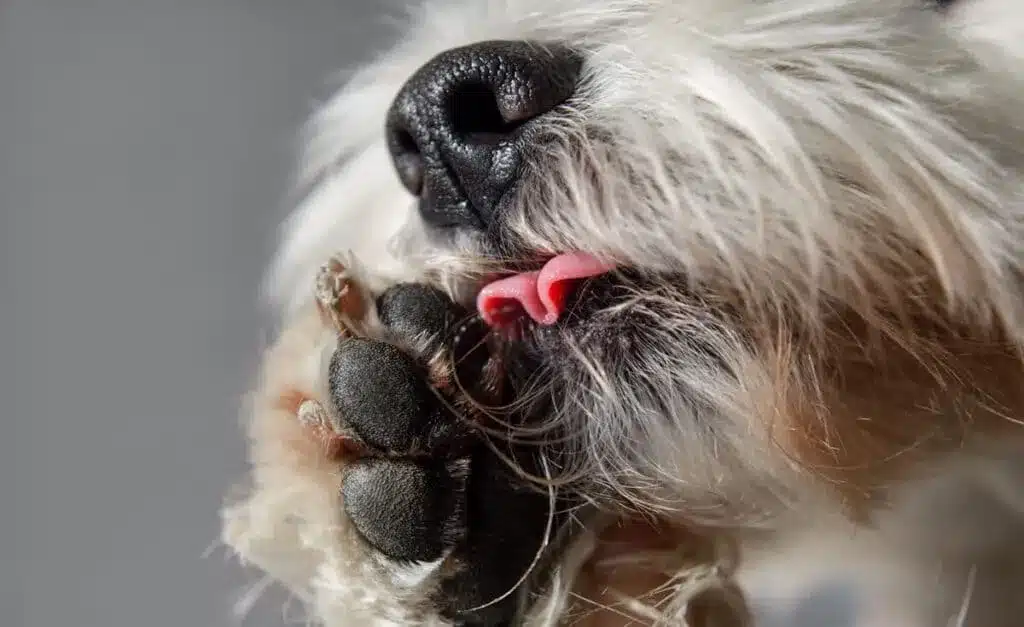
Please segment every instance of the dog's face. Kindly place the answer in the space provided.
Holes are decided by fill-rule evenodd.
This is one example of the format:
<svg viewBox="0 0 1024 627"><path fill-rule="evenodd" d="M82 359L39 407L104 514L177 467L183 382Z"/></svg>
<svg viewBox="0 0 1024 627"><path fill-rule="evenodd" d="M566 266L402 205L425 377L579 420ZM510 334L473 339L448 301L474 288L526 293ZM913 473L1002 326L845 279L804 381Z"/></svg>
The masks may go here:
<svg viewBox="0 0 1024 627"><path fill-rule="evenodd" d="M433 283L480 317L531 366L516 384L545 400L539 420L556 433L563 480L587 497L619 508L724 528L765 523L792 509L836 508L852 515L919 457L960 446L970 427L990 434L1023 406L1016 350L1024 325L1020 288L1024 233L1021 205L1024 133L1006 76L994 75L934 9L917 0L562 0L468 1L423 7L406 41L355 76L315 121L304 182L309 192L292 223L272 280L280 300L301 311L316 267L340 249L355 252L382 286L399 279Z"/></svg>
<svg viewBox="0 0 1024 627"><path fill-rule="evenodd" d="M575 390L550 418L573 432L578 471L644 506L677 508L683 484L691 494L690 514L785 494L793 459L775 462L780 444L798 462L843 466L821 442L833 426L808 433L807 423L831 422L822 411L864 412L866 404L891 394L912 407L930 392L889 389L893 373L863 367L873 358L855 348L879 341L901 345L903 363L928 346L915 346L919 324L975 327L978 319L1017 324L1016 269L1022 240L998 204L1020 184L1003 172L1020 148L993 138L1002 114L992 80L946 28L943 16L915 0L893 2L784 0L775 2L541 1L428 4L406 42L355 77L317 122L310 162L315 184L283 252L276 284L288 286L339 246L350 248L386 273L438 281L468 305L478 300L483 317L510 304L535 321L525 334L543 356L545 382ZM846 355L857 379L835 388ZM910 446L906 438L891 433L893 446Z"/></svg>

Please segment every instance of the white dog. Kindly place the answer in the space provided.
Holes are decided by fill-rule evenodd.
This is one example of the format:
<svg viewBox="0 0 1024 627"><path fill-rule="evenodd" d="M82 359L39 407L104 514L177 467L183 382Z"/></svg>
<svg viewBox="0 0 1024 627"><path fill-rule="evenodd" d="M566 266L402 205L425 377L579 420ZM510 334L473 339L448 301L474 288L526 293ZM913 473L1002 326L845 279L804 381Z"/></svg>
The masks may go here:
<svg viewBox="0 0 1024 627"><path fill-rule="evenodd" d="M355 75L314 121L304 166L303 200L290 222L269 284L283 321L249 411L254 473L252 489L224 510L226 543L310 603L314 619L327 625L412 624L507 625L747 624L746 593L785 594L782 583L840 572L865 602L860 624L885 627L1012 626L1024 616L1024 224L1024 4L1012 0L464 0L423 6L403 43Z"/></svg>

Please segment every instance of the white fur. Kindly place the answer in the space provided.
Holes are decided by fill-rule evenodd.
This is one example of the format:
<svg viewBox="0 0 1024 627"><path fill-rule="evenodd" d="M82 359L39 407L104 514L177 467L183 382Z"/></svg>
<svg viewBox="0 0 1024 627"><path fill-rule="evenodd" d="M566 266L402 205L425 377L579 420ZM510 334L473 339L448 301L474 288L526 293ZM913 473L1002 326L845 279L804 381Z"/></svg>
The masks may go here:
<svg viewBox="0 0 1024 627"><path fill-rule="evenodd" d="M283 235L282 248L267 282L272 299L286 316L306 308L315 271L328 256L347 249L372 269L380 285L441 270L455 283L484 269L472 241L455 251L430 250L419 235L413 202L393 174L382 136L385 112L399 87L426 59L448 48L487 39L522 38L565 42L588 50L580 89L546 128L553 142L523 187L510 223L514 232L537 250L552 252L580 248L646 271L683 273L699 284L733 288L753 310L793 305L794 327L816 328L822 302L840 302L866 315L912 303L927 288L902 281L908 266L934 279L956 319L998 324L1024 342L1024 72L1024 4L1013 0L965 0L944 18L915 0L467 0L429 3L413 13L408 39L359 72L312 120L300 183L303 196ZM1014 609L990 609L1011 600L1024 580L1024 555L1014 555L1024 501L1015 491L1019 451L969 453L944 459L901 487L891 506L871 530L848 525L803 470L773 456L770 438L747 424L753 389L771 377L727 320L706 316L702 303L678 302L673 293L642 292L635 307L669 306L678 325L658 336L659 346L639 367L652 384L688 392L671 398L671 421L646 420L640 392L622 388L614 369L579 342L578 369L562 376L596 393L556 418L579 426L587 471L609 478L604 487L645 509L669 509L681 502L709 508L687 512L711 524L726 516L772 532L769 543L754 533L745 581L752 590L772 595L782 569L790 582L839 570L868 598L864 625L922 627L954 624L965 595L984 601L971 626L1001 626ZM268 528L264 568L313 597L329 627L368 624L340 602L346 578L320 554L313 569L290 541ZM689 336L700 336L744 378L741 386L674 349ZM1002 583L976 567L1001 555L1016 559L1014 578ZM630 485L611 478L623 467L640 469L641 484ZM806 558L813 549L842 562L836 570L820 567L825 557ZM705 416L715 416L715 433L698 431ZM610 143L592 140L595 128L611 135ZM589 185L591 171L603 179L601 188Z"/></svg>

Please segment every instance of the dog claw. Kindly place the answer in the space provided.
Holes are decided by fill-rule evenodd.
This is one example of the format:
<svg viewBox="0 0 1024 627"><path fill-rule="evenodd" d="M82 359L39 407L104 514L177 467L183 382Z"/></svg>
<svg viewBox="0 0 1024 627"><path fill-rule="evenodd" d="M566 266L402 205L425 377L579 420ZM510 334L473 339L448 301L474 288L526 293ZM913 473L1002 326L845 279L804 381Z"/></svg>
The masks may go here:
<svg viewBox="0 0 1024 627"><path fill-rule="evenodd" d="M320 428L325 428L329 425L328 421L326 411L320 403L312 400L306 400L301 403L298 409L297 414L298 419L304 426L315 429Z"/></svg>
<svg viewBox="0 0 1024 627"><path fill-rule="evenodd" d="M315 439L321 442L325 447L328 457L333 458L343 454L359 452L362 448L357 438L352 434L340 430L338 423L321 403L311 399L307 399L301 403L296 413L299 422L314 435Z"/></svg>
<svg viewBox="0 0 1024 627"><path fill-rule="evenodd" d="M329 324L341 334L359 337L364 336L363 327L368 311L368 300L362 288L356 280L353 271L337 257L333 257L319 269L315 283L314 294L319 310Z"/></svg>

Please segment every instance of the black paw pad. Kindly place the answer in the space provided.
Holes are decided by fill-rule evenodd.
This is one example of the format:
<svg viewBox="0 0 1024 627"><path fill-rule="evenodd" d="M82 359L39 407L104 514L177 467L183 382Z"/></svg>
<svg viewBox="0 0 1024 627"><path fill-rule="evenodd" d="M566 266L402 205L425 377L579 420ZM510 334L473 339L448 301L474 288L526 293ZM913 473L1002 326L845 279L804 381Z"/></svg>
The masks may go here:
<svg viewBox="0 0 1024 627"><path fill-rule="evenodd" d="M441 291L433 287L420 284L400 284L387 290L378 298L377 305L378 314L383 325L399 337L409 339L430 336L436 350L438 342L443 342L456 324L459 319L465 315L465 311L454 303Z"/></svg>
<svg viewBox="0 0 1024 627"><path fill-rule="evenodd" d="M347 467L342 486L342 499L345 512L363 537L380 552L395 560L425 562L437 560L463 535L465 526L464 489L465 478L457 468L419 464L411 461L379 458L365 458Z"/></svg>
<svg viewBox="0 0 1024 627"><path fill-rule="evenodd" d="M426 350L430 353L446 348L450 350L465 378L472 378L483 366L488 356L483 342L488 330L480 319L463 307L451 301L445 293L433 287L420 284L400 284L386 290L378 299L377 308L381 322L399 338L424 342Z"/></svg>
<svg viewBox="0 0 1024 627"><path fill-rule="evenodd" d="M328 375L328 388L338 414L345 425L343 431L354 431L365 444L382 451L410 451L418 438L424 437L432 424L438 421L438 401L426 383L424 371L413 358L392 345L365 339L351 338L343 341L332 357Z"/></svg>

